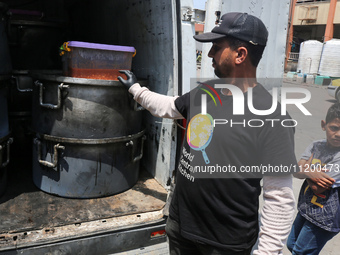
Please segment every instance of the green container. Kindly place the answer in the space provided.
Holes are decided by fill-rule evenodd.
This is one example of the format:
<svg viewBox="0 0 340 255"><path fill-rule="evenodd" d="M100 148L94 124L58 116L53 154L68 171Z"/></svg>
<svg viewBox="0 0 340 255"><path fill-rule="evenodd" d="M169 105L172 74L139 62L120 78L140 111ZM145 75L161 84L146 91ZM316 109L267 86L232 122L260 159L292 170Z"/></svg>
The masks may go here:
<svg viewBox="0 0 340 255"><path fill-rule="evenodd" d="M315 79L314 84L319 85L329 85L331 81L331 78L328 76L316 76Z"/></svg>

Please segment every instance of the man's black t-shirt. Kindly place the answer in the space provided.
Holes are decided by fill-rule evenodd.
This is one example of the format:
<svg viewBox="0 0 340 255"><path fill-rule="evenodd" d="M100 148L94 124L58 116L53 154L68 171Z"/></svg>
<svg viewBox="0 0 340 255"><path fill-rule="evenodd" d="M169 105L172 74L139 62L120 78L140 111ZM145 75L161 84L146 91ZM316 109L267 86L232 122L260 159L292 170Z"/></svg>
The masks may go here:
<svg viewBox="0 0 340 255"><path fill-rule="evenodd" d="M179 222L182 235L188 239L213 245L217 247L237 250L251 247L256 241L258 234L258 214L261 174L239 172L253 166L270 168L276 166L284 166L291 167L296 165L293 136L294 128L288 127L291 123L285 119L291 119L289 115L281 116L280 103L274 112L268 116L259 116L254 114L248 109L247 100L247 91L244 95L244 114L238 115L233 115L233 96L226 96L216 89L221 102L208 97L207 104L207 112L216 123L209 128L213 129L203 134L211 136L204 148L196 148L191 144L186 132L181 153L176 180L176 186L170 208L170 217ZM199 87L176 99L175 105L192 129L194 117L201 113L201 95L207 92ZM263 110L271 109L272 104L272 97L262 85L259 84L252 89L254 109ZM214 169L234 169L233 173L227 171L210 173L206 172L208 165ZM282 170L273 174L282 174ZM200 169L204 173L197 173Z"/></svg>

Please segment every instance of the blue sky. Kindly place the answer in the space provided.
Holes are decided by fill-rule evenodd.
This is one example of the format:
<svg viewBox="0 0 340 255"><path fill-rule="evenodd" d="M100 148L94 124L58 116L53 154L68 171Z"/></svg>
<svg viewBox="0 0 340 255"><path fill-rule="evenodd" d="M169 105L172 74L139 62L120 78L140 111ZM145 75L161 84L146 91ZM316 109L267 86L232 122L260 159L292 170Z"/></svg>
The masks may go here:
<svg viewBox="0 0 340 255"><path fill-rule="evenodd" d="M196 9L200 9L204 10L205 8L205 4L206 0L193 0L195 10Z"/></svg>

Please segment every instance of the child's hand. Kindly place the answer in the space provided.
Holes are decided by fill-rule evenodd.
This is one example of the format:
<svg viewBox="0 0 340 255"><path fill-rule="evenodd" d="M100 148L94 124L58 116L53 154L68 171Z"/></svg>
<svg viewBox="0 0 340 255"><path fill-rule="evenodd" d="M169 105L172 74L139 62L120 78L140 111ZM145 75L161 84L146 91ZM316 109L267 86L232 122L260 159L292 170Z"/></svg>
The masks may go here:
<svg viewBox="0 0 340 255"><path fill-rule="evenodd" d="M335 181L336 180L332 178L327 175L326 173L322 172L312 172L307 174L310 177L306 177L316 184L322 188L327 189L331 188Z"/></svg>
<svg viewBox="0 0 340 255"><path fill-rule="evenodd" d="M299 163L301 171L300 174L301 177L309 179L317 185L321 187L322 188L327 189L331 188L335 181L336 180L332 178L327 175L326 172L330 170L314 168L312 168L311 165L313 157L313 153L308 160L301 160Z"/></svg>
<svg viewBox="0 0 340 255"><path fill-rule="evenodd" d="M322 193L328 189L324 188L323 188L319 186L313 182L309 179L307 179L307 182L309 186L315 195L318 195Z"/></svg>

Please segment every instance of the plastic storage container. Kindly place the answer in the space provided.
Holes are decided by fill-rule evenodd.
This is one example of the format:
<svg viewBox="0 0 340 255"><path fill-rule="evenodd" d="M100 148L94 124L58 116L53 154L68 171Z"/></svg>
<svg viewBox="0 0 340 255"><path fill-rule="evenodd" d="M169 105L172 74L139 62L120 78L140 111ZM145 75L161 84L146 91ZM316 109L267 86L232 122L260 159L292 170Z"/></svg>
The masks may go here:
<svg viewBox="0 0 340 255"><path fill-rule="evenodd" d="M63 45L64 54L62 55L63 71L63 75L72 77L92 79L113 80L118 80L117 76L123 75L118 70L130 70L131 66L132 58L135 52L135 47L101 44L84 42L74 41L69 41Z"/></svg>

